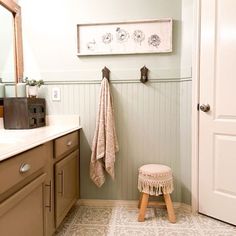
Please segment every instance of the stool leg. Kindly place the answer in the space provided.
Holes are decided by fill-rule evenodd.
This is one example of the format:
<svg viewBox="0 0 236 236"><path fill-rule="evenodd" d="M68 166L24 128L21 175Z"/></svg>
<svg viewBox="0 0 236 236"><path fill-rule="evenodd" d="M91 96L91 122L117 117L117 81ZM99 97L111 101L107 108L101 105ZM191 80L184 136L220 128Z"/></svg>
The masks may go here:
<svg viewBox="0 0 236 236"><path fill-rule="evenodd" d="M143 222L144 220L146 209L148 204L149 194L143 193L142 195L142 199L140 208L138 220L139 222Z"/></svg>
<svg viewBox="0 0 236 236"><path fill-rule="evenodd" d="M173 206L172 201L170 195L171 194L164 194L164 199L166 204L168 215L169 221L172 223L176 223L176 219Z"/></svg>
<svg viewBox="0 0 236 236"><path fill-rule="evenodd" d="M143 192L141 192L140 195L138 206L139 210L141 205L143 194Z"/></svg>

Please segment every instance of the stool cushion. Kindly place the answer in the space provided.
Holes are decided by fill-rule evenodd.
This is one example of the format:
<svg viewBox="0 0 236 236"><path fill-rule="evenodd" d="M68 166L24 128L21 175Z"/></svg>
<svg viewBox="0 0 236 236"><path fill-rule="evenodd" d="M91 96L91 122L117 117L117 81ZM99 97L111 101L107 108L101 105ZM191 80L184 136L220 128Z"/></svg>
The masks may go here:
<svg viewBox="0 0 236 236"><path fill-rule="evenodd" d="M150 195L153 195L158 196L162 194L168 194L172 193L173 189L173 182L172 171L170 167L164 165L154 164L149 164L143 166L139 168L138 185L138 188L140 192L146 193Z"/></svg>

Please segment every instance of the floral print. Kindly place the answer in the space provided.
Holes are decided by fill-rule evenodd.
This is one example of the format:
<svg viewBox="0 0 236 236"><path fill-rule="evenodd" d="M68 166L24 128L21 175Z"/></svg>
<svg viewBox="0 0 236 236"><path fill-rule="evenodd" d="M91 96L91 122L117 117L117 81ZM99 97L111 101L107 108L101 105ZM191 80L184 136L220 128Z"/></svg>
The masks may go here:
<svg viewBox="0 0 236 236"><path fill-rule="evenodd" d="M112 34L110 33L105 33L102 37L102 42L105 44L110 44L112 42L113 38Z"/></svg>
<svg viewBox="0 0 236 236"><path fill-rule="evenodd" d="M122 43L126 42L129 38L130 37L128 32L125 30L118 27L116 30L116 34L117 40L118 42Z"/></svg>
<svg viewBox="0 0 236 236"><path fill-rule="evenodd" d="M154 47L158 47L159 46L161 42L160 37L156 34L154 34L150 36L148 40L149 45Z"/></svg>
<svg viewBox="0 0 236 236"><path fill-rule="evenodd" d="M144 40L145 38L145 33L144 35L143 31L139 30L135 30L133 34L133 40L137 43L141 44Z"/></svg>

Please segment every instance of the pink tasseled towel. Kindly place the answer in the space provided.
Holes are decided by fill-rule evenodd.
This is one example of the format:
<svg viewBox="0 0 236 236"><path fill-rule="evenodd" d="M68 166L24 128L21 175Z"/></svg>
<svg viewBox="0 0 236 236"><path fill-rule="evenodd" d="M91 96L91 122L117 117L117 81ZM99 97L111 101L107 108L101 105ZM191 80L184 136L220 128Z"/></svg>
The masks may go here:
<svg viewBox="0 0 236 236"><path fill-rule="evenodd" d="M115 158L115 154L119 149L118 144L115 127L114 112L113 107L112 96L110 90L108 79L106 78L102 79L100 94L99 108L97 116L95 133L93 139L91 160L90 165L90 177L97 186L101 187L105 181L105 170L114 180L115 176L114 170Z"/></svg>

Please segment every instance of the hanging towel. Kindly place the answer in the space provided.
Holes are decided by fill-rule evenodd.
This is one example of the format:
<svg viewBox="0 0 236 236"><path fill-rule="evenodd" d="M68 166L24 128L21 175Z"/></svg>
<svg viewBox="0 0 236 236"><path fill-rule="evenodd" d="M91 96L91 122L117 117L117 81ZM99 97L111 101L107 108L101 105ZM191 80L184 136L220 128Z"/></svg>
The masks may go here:
<svg viewBox="0 0 236 236"><path fill-rule="evenodd" d="M108 79L104 78L101 84L100 96L99 107L96 122L95 134L93 139L91 160L90 165L90 177L97 186L101 187L105 181L105 170L114 180L115 176L114 170L115 158L115 154L119 149L118 144L115 127L114 113L112 97L110 90Z"/></svg>

